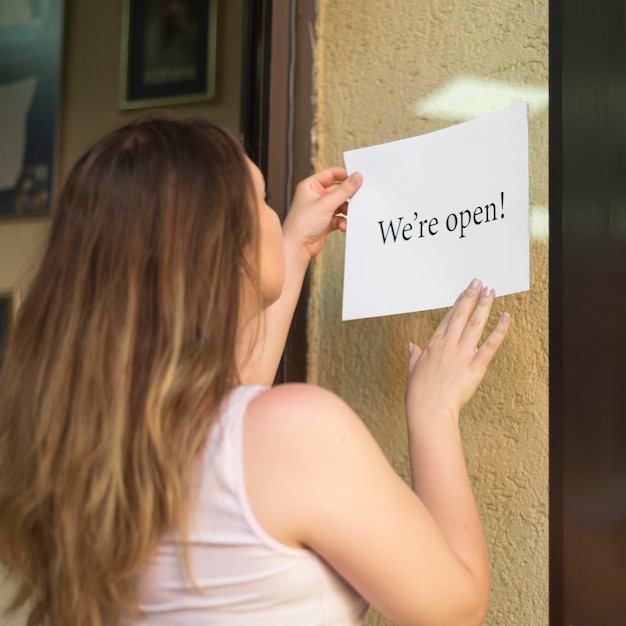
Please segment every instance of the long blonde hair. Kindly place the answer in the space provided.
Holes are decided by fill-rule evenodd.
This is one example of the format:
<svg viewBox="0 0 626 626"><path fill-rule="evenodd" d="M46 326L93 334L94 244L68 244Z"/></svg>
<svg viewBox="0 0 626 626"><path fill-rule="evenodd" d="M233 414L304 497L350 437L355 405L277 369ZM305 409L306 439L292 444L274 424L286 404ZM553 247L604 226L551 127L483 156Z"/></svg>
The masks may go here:
<svg viewBox="0 0 626 626"><path fill-rule="evenodd" d="M248 167L241 147L229 134L207 121L158 118L132 123L103 138L79 160L69 177L53 213L48 244L39 269L13 323L0 378L0 557L15 574L19 584L14 606L25 604L30 608L29 625L82 626L116 623L120 610L136 611L132 581L166 530L186 531L186 513L195 464L204 446L215 410L236 381L235 349L243 280L258 284L250 253L256 242L256 212Z"/></svg>

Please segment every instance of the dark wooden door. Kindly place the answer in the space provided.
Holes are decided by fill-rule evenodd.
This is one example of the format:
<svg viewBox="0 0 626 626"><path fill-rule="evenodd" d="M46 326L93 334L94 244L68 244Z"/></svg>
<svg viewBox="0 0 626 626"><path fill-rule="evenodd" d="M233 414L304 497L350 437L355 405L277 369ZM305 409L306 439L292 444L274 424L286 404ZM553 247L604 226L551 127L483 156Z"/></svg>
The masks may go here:
<svg viewBox="0 0 626 626"><path fill-rule="evenodd" d="M550 425L551 625L626 626L626 3L622 0L550 0L550 164Z"/></svg>

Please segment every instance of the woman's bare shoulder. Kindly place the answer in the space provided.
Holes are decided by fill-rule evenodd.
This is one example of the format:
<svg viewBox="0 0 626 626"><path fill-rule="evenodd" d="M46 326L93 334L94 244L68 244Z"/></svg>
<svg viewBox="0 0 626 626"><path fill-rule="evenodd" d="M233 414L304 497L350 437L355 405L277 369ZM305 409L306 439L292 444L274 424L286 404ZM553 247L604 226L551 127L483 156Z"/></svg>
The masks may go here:
<svg viewBox="0 0 626 626"><path fill-rule="evenodd" d="M290 406L297 405L305 401L314 402L316 405L320 403L339 403L344 404L343 400L333 392L320 386L309 383L301 383L295 382L276 385L270 388L264 393L258 396L254 401L265 407L273 403L278 403L282 405L287 402Z"/></svg>
<svg viewBox="0 0 626 626"><path fill-rule="evenodd" d="M314 385L296 383L276 386L257 396L249 405L244 421L244 466L249 499L259 522L274 537L285 544L295 546L310 545L309 527L313 510L319 511L342 497L343 487L347 487L354 477L352 472L363 464L359 459L377 454L378 446L364 424L354 411L333 392Z"/></svg>
<svg viewBox="0 0 626 626"><path fill-rule="evenodd" d="M310 436L321 435L329 429L336 431L343 428L356 428L360 430L365 428L358 416L350 406L332 391L313 384L305 383L289 383L272 387L252 401L248 409L247 418L254 430L256 426L262 427L264 431L268 429L284 430L298 436L306 433Z"/></svg>

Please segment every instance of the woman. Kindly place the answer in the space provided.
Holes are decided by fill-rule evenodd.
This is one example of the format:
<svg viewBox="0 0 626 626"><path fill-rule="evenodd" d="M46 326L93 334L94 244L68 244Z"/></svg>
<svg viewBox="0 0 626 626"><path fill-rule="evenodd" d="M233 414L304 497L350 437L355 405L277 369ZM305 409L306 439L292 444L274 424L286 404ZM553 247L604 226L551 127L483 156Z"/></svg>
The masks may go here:
<svg viewBox="0 0 626 626"><path fill-rule="evenodd" d="M0 379L0 554L20 584L15 605L28 603L31 624L78 625L305 624L359 624L370 602L397 624L481 624L488 599L489 566L480 522L465 469L458 427L459 410L472 395L508 329L511 317L503 315L486 341L477 347L495 295L476 280L463 292L423 351L411 344L406 397L413 489L397 476L359 418L336 395L312 385L296 384L271 388L306 267L332 229L346 227L337 214L361 185L361 177L333 167L301 182L283 227L266 203L263 176L229 135L207 121L155 119L132 123L102 139L74 166L53 215L49 240L41 265L15 321Z"/></svg>

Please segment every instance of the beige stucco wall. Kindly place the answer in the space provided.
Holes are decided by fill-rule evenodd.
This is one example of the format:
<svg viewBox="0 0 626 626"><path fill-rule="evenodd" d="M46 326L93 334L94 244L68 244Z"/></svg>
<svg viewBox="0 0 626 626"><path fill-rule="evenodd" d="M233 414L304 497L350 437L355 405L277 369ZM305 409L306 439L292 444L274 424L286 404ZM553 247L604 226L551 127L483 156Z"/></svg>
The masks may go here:
<svg viewBox="0 0 626 626"><path fill-rule="evenodd" d="M548 0L342 0L318 0L316 70L317 110L315 167L319 168L342 163L342 151L426 133L525 99L530 102L531 291L498 299L494 309L511 311L515 325L480 389L461 416L468 463L488 538L493 574L491 605L486 625L548 625L548 270L547 243L548 167ZM335 390L360 413L401 475L409 478L402 400L408 341L425 342L443 312L439 311L341 323L343 240L337 234L316 261L312 274L309 365L312 381ZM407 275L407 288L419 289L419 269ZM368 625L388 623L370 611Z"/></svg>

